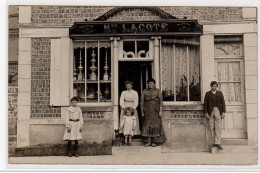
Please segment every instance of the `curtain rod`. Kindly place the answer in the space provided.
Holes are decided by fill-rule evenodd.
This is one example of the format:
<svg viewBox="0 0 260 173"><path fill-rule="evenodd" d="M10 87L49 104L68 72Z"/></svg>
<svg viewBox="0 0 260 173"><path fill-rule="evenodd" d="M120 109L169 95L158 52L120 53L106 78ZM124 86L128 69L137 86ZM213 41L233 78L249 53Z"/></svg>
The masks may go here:
<svg viewBox="0 0 260 173"><path fill-rule="evenodd" d="M191 45L198 46L201 44L197 41L193 41L182 39L183 40L179 39L161 39L162 43L169 43L176 44Z"/></svg>

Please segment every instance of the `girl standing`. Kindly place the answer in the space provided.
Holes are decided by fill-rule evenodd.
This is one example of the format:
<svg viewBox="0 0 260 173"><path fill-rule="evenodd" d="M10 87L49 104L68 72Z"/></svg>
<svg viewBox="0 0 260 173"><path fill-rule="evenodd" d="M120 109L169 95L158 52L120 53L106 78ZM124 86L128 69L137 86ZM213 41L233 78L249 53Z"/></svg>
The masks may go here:
<svg viewBox="0 0 260 173"><path fill-rule="evenodd" d="M125 137L125 144L129 146L131 146L131 143L132 137L134 134L134 130L136 126L136 117L132 115L134 115L134 110L130 107L128 107L124 109L124 112L121 120L120 127L120 128L123 133ZM129 142L128 140L129 138Z"/></svg>
<svg viewBox="0 0 260 173"><path fill-rule="evenodd" d="M129 81L126 81L125 84L126 90L121 93L120 100L120 105L121 109L120 120L121 121L123 114L125 108L127 107L131 107L134 112L134 115L133 115L136 119L136 125L134 131L134 135L139 135L141 134L138 115L137 109L138 105L138 93L134 90L132 89L133 85L133 82ZM120 130L119 132L122 133L124 133Z"/></svg>
<svg viewBox="0 0 260 173"><path fill-rule="evenodd" d="M77 106L77 98L72 98L71 101L71 106L67 108L66 114L65 117L65 123L66 127L63 140L68 141L67 149L69 158L70 157L72 157L72 154L73 150L76 157L78 157L79 156L78 151L78 140L80 140L82 139L82 135L83 121L82 111L80 107ZM74 147L72 146L72 142L74 142Z"/></svg>

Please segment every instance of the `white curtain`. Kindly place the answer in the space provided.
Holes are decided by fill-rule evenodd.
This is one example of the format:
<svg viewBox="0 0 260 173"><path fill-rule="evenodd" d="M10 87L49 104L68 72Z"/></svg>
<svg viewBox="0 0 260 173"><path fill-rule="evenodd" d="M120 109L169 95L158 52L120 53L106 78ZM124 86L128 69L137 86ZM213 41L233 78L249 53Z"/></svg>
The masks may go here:
<svg viewBox="0 0 260 173"><path fill-rule="evenodd" d="M195 86L199 88L200 78L200 65L199 46L194 46L188 45L187 49L187 45L175 44L170 44L166 43L162 45L161 52L162 58L161 56L162 62L161 60L162 66L161 65L162 79L163 84L162 89L163 91L173 95L174 93L174 88L175 86L176 97L176 101L188 101L188 86ZM193 101L194 97L190 96L190 100ZM187 77L188 70L189 72L189 77ZM189 55L187 58L187 50ZM189 71L188 69L188 64L189 65ZM189 63L186 62L189 61Z"/></svg>

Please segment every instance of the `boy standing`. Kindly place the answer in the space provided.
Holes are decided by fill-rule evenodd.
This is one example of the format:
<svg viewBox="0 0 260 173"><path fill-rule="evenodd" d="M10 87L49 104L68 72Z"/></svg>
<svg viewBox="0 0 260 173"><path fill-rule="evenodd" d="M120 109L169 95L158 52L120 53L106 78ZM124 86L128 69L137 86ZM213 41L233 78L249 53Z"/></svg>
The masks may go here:
<svg viewBox="0 0 260 173"><path fill-rule="evenodd" d="M221 128L222 124L221 123L221 119L224 119L226 111L226 109L224 97L221 91L217 90L218 86L218 84L215 80L210 83L211 89L210 91L206 92L204 100L204 110L206 114L206 118L209 119L211 134L213 145L214 146L218 147L218 149L223 150L222 146L221 145Z"/></svg>

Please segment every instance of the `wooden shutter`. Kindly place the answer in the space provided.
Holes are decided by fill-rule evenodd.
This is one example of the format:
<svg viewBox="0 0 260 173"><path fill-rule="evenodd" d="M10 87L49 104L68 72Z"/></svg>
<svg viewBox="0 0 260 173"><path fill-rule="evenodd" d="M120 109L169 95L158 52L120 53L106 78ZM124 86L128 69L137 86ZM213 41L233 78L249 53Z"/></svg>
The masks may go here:
<svg viewBox="0 0 260 173"><path fill-rule="evenodd" d="M70 89L70 50L71 52L70 45L70 39L68 38L63 38L59 39L51 39L51 66L50 87L50 105L53 106L69 106L70 102L70 95L69 97Z"/></svg>

